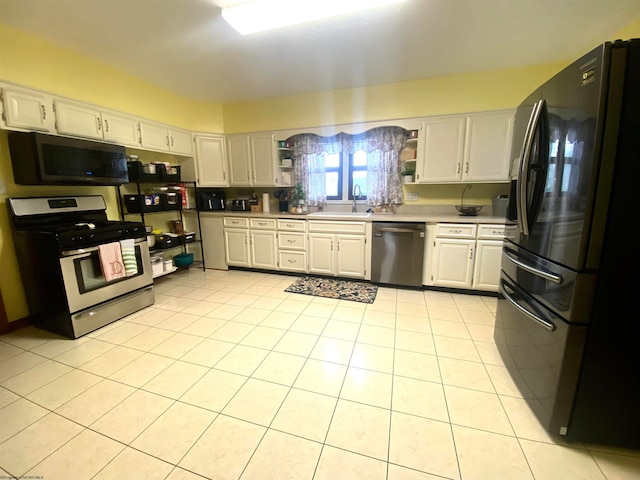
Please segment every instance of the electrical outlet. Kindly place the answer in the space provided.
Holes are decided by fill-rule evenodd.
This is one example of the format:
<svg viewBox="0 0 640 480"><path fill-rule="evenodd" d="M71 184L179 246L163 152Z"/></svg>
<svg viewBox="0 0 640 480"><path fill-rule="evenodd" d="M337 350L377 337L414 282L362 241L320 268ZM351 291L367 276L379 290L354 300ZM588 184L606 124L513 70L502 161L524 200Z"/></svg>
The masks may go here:
<svg viewBox="0 0 640 480"><path fill-rule="evenodd" d="M419 199L419 194L416 192L407 192L405 197L407 201L418 201Z"/></svg>

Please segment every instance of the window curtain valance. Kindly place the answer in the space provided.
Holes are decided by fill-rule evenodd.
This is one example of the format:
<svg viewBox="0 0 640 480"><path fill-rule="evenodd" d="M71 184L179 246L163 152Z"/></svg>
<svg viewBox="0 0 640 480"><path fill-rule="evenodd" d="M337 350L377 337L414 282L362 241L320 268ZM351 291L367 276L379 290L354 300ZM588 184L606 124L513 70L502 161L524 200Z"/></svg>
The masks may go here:
<svg viewBox="0 0 640 480"><path fill-rule="evenodd" d="M326 205L326 186L324 153L331 155L337 153L352 154L360 150L367 152L367 201L368 205L395 204L402 204L402 184L400 174L399 153L405 146L408 134L404 128L393 126L389 127L378 127L356 135L352 135L341 132L333 136L325 137L314 134L301 134L290 137L288 142L292 149L292 153L295 163L295 181L301 185L311 206Z"/></svg>

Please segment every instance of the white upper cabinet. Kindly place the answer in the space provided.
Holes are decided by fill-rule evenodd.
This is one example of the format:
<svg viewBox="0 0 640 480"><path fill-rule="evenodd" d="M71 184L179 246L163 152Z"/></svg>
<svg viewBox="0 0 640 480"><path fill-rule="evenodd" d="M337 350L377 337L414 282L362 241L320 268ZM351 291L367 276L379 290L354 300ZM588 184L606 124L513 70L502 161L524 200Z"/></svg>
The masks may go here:
<svg viewBox="0 0 640 480"><path fill-rule="evenodd" d="M78 136L91 139L102 140L126 146L140 147L138 131L138 123L136 118L122 113L98 109L98 108L87 104L63 100L55 100L55 108L57 132L64 135Z"/></svg>
<svg viewBox="0 0 640 480"><path fill-rule="evenodd" d="M0 85L1 89L2 105L2 118L1 122L3 127L21 129L32 130L44 132L55 132L55 120L53 110L53 97L49 95L36 91L8 85Z"/></svg>
<svg viewBox="0 0 640 480"><path fill-rule="evenodd" d="M223 135L205 134L194 134L195 152L195 159L197 171L197 182L198 186L209 187L224 187L229 186L229 177L227 173L227 158L225 138Z"/></svg>
<svg viewBox="0 0 640 480"><path fill-rule="evenodd" d="M107 111L101 111L103 136L104 140L108 142L120 144L125 146L140 147L140 139L138 123L137 119L128 115L119 112Z"/></svg>
<svg viewBox="0 0 640 480"><path fill-rule="evenodd" d="M55 105L57 128L58 133L65 135L79 136L92 139L103 140L100 111L96 108L86 104L68 101L56 100Z"/></svg>
<svg viewBox="0 0 640 480"><path fill-rule="evenodd" d="M251 173L249 137L244 135L233 135L227 136L227 150L230 174L230 186L248 186L252 185L251 180Z"/></svg>
<svg viewBox="0 0 640 480"><path fill-rule="evenodd" d="M510 154L513 131L514 111L498 111L464 115L456 115L428 118L421 123L418 145L416 183L432 183L505 182L509 181Z"/></svg>
<svg viewBox="0 0 640 480"><path fill-rule="evenodd" d="M434 117L421 122L419 136L416 171L416 183L437 183L460 182L462 166L464 149L463 148L465 135L465 116L452 116L448 117Z"/></svg>
<svg viewBox="0 0 640 480"><path fill-rule="evenodd" d="M140 121L141 146L145 149L155 150L189 156L193 155L192 137L190 132L161 124L147 121Z"/></svg>
<svg viewBox="0 0 640 480"><path fill-rule="evenodd" d="M276 173L276 163L278 159L277 143L275 135L269 134L254 134L249 136L252 171L252 184L256 186L277 186L279 183Z"/></svg>
<svg viewBox="0 0 640 480"><path fill-rule="evenodd" d="M272 134L242 134L227 136L227 143L230 173L230 186L277 186L280 182L276 170L276 164L278 156L276 137Z"/></svg>
<svg viewBox="0 0 640 480"><path fill-rule="evenodd" d="M468 116L466 122L466 131L464 155L464 167L462 181L467 182L509 182L510 157L512 142L514 122L514 112L493 112L473 114Z"/></svg>

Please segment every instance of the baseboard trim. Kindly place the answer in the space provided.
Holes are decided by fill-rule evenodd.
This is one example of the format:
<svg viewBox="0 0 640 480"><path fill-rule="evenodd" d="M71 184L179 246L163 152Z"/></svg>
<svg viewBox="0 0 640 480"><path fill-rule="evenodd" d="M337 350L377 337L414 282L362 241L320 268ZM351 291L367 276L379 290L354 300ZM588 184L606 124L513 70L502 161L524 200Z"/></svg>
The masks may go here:
<svg viewBox="0 0 640 480"><path fill-rule="evenodd" d="M7 324L3 325L0 331L0 334L5 334L10 333L28 326L32 325L31 317L27 316L14 321L8 322Z"/></svg>

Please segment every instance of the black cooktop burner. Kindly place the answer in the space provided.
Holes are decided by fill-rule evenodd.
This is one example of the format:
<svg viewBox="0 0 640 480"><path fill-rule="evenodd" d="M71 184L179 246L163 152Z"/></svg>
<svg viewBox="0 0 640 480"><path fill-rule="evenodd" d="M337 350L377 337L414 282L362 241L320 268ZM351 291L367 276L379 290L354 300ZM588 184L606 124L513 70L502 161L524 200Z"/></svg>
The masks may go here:
<svg viewBox="0 0 640 480"><path fill-rule="evenodd" d="M74 196L60 200L56 197L40 197L10 198L8 202L14 229L17 234L36 237L43 242L49 242L61 249L82 248L132 238L146 237L145 225L141 222L125 221L111 221L107 219L105 202L101 196Z"/></svg>

